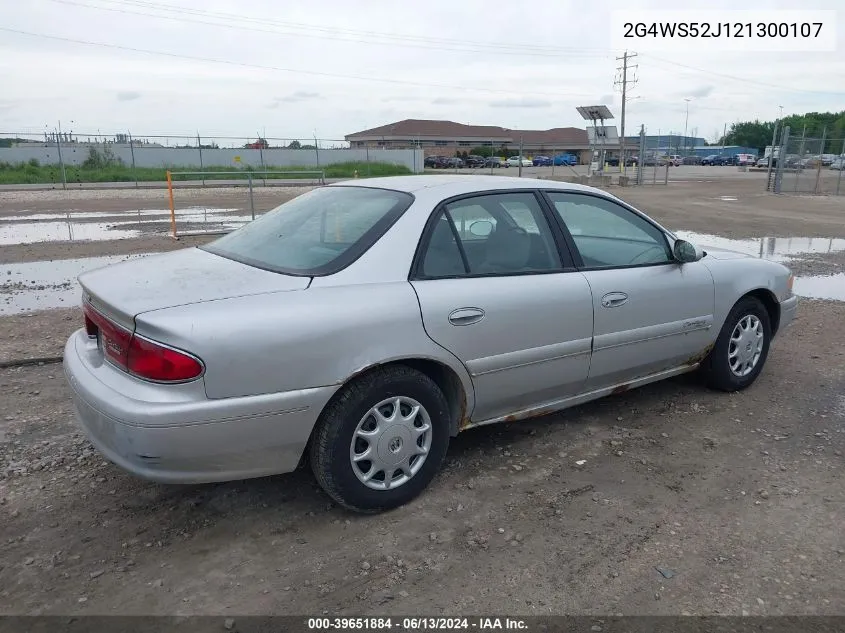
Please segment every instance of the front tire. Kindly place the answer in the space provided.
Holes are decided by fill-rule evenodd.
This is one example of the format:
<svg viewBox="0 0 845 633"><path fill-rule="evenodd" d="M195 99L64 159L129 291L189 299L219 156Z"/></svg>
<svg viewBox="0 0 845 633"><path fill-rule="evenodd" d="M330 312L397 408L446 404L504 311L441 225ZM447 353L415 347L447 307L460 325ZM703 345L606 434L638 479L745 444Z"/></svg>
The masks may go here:
<svg viewBox="0 0 845 633"><path fill-rule="evenodd" d="M771 326L768 311L761 301L754 297L746 296L736 303L727 317L714 346L701 368L707 383L711 388L730 392L744 389L751 385L759 375L767 359L771 337Z"/></svg>
<svg viewBox="0 0 845 633"><path fill-rule="evenodd" d="M404 505L421 493L441 467L448 447L450 432L450 422L448 402L437 384L426 375L407 366L397 365L374 370L344 387L322 413L310 449L310 460L315 477L326 493L342 506L358 512L373 513Z"/></svg>

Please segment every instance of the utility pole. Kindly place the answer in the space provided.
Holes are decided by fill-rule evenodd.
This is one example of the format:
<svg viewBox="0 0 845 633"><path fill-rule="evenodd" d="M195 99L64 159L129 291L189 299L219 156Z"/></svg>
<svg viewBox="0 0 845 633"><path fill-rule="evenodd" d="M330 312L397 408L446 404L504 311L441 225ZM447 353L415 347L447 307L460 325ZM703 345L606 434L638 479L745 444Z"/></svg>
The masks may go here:
<svg viewBox="0 0 845 633"><path fill-rule="evenodd" d="M686 111L684 133L684 155L687 155L687 132L689 109L689 102L692 100L689 98L685 98L684 100L686 103Z"/></svg>
<svg viewBox="0 0 845 633"><path fill-rule="evenodd" d="M629 83L632 87L637 81L636 77L629 78L628 73L630 60L637 56L636 53L629 54L626 50L622 57L616 57L617 61L621 61L621 66L616 69L621 73L613 84L621 87L621 111L619 144L620 142L620 169L624 174L625 162L625 154L624 150L625 140L626 103L628 94L628 89ZM632 70L637 68L637 65L630 67Z"/></svg>

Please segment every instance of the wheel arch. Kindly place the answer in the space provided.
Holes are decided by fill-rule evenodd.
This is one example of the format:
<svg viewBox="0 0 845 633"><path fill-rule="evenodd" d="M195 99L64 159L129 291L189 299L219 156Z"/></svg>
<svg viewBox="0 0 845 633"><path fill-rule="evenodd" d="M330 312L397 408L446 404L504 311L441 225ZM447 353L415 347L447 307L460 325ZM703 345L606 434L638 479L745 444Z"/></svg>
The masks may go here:
<svg viewBox="0 0 845 633"><path fill-rule="evenodd" d="M474 392L468 373L463 378L457 370L441 360L428 357L410 356L372 363L354 372L344 380L322 408L317 419L321 419L325 410L337 399L346 387L362 377L380 369L391 366L402 365L412 368L426 375L436 383L443 393L449 405L450 423L450 434L453 438L467 425L474 405ZM300 466L303 466L319 423L315 423L312 429L300 460Z"/></svg>
<svg viewBox="0 0 845 633"><path fill-rule="evenodd" d="M771 330L771 336L774 337L779 329L780 321L780 304L773 292L767 288L758 288L747 292L737 300L737 302L747 297L753 297L759 300L765 307L769 317Z"/></svg>

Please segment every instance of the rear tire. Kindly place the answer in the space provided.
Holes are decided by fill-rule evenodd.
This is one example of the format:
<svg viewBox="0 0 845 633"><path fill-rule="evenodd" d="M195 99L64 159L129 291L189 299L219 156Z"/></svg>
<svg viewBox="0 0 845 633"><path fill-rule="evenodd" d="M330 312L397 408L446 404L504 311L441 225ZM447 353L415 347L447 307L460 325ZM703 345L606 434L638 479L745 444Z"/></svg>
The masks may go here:
<svg viewBox="0 0 845 633"><path fill-rule="evenodd" d="M330 497L345 508L362 513L373 513L397 507L409 502L426 488L444 461L450 438L450 419L448 402L437 384L423 373L402 365L397 365L374 370L344 387L322 413L310 449L310 462L317 481Z"/></svg>
<svg viewBox="0 0 845 633"><path fill-rule="evenodd" d="M726 319L712 350L700 367L709 388L730 392L745 389L754 382L762 370L767 358L771 339L771 328L769 314L762 302L754 297L746 296L736 303Z"/></svg>

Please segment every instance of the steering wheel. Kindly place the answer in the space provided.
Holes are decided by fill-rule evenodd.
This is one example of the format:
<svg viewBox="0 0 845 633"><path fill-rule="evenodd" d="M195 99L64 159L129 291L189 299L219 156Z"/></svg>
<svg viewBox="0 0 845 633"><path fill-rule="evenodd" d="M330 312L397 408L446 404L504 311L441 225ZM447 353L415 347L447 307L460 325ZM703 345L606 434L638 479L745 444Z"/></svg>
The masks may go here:
<svg viewBox="0 0 845 633"><path fill-rule="evenodd" d="M637 254L629 263L631 265L638 263L649 263L642 261L637 261L644 259L646 255L647 255L653 251L656 251L662 255L664 254L664 250L657 245L650 247L644 251Z"/></svg>

